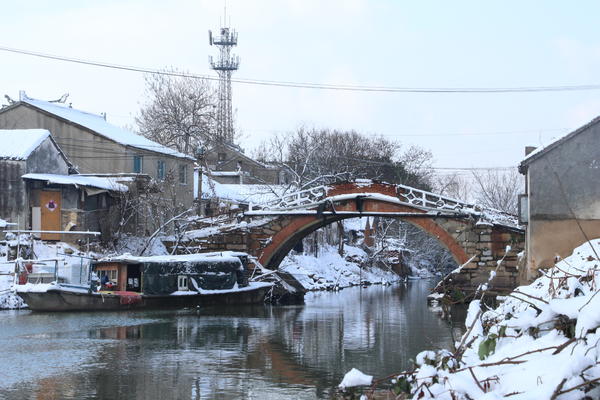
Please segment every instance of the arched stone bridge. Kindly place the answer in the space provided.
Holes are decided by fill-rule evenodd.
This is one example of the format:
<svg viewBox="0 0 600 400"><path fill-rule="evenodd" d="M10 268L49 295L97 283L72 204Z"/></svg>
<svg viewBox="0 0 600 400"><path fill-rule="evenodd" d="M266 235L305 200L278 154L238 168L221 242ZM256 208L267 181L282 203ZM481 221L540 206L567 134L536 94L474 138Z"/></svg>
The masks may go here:
<svg viewBox="0 0 600 400"><path fill-rule="evenodd" d="M245 251L255 256L267 268L275 270L294 245L307 235L324 226L343 219L365 216L374 216L398 218L416 225L439 240L452 254L458 265L463 266L460 273L454 275L453 282L467 292L488 281L491 271L496 269L498 260L504 259L490 288L502 292L511 290L519 284L517 254L524 249L524 230L519 226L513 216L493 210L483 209L468 203L401 185L394 185L369 181L341 183L318 187L288 195L274 202L256 207L251 205L248 211L244 212L241 221L210 226L200 221L198 229L186 233L184 240L187 251L205 251L228 250ZM506 253L507 245L511 249Z"/></svg>

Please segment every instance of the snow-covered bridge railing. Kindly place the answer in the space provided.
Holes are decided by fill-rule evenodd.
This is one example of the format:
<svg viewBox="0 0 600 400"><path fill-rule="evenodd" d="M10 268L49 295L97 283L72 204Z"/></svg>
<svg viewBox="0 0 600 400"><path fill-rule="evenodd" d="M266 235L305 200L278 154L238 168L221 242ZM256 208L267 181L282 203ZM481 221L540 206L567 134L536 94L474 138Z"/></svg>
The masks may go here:
<svg viewBox="0 0 600 400"><path fill-rule="evenodd" d="M313 213L326 214L333 213L344 214L348 211L340 211L333 208L327 212L323 206L344 200L360 199L361 201L374 200L398 204L407 206L416 213L424 217L428 215L438 216L442 215L451 216L473 217L480 222L505 226L517 230L522 230L515 216L496 210L487 208L446 196L404 185L380 183L368 180L358 180L358 181L319 186L283 195L277 199L263 203L250 205L246 215L308 214Z"/></svg>
<svg viewBox="0 0 600 400"><path fill-rule="evenodd" d="M395 188L395 196L403 203L426 210L448 210L452 211L467 210L475 210L476 206L472 204L446 196L441 195L412 187L399 184L392 185L388 184L383 184ZM326 200L336 185L326 186L322 185L283 195L278 199L261 204L254 204L252 208L257 207L264 210L286 210L302 208L310 208L316 206ZM356 187L365 189L363 194L367 195L372 192L368 191L376 182L368 180L360 180L352 182ZM380 191L375 191L375 193L380 193Z"/></svg>

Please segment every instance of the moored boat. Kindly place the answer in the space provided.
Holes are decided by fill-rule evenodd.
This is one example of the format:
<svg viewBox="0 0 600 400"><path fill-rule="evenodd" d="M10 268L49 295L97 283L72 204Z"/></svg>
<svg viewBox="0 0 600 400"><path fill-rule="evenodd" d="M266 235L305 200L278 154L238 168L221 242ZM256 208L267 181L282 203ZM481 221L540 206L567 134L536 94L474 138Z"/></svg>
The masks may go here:
<svg viewBox="0 0 600 400"><path fill-rule="evenodd" d="M249 304L262 302L272 284L261 282L248 282L245 272L247 257L246 253L223 252L202 254L143 257L135 257L128 255L103 259L92 263L91 268L89 285L74 285L55 282L43 284L28 283L16 286L16 291L33 311L80 311L158 308L177 308L224 304Z"/></svg>

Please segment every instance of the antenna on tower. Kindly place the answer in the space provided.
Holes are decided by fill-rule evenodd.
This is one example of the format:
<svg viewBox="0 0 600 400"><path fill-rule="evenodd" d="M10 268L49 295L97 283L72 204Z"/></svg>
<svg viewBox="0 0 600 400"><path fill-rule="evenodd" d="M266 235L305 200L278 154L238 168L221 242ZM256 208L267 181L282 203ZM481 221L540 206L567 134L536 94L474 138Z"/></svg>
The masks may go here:
<svg viewBox="0 0 600 400"><path fill-rule="evenodd" d="M224 14L224 21L220 29L220 35L214 35L209 29L209 41L210 45L215 45L219 50L219 58L215 61L212 56L209 56L209 62L212 69L216 71L219 77L217 120L217 125L216 140L233 144L234 131L233 127L231 77L233 72L239 69L239 57L232 53L233 46L237 46L237 32L227 26L226 17L226 3L225 1Z"/></svg>

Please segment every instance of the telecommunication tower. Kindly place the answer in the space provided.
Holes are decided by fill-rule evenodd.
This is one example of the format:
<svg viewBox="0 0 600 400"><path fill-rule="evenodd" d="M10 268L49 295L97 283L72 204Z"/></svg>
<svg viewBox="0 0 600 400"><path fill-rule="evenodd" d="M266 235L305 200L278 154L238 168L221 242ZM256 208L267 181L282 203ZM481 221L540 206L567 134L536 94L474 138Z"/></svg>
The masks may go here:
<svg viewBox="0 0 600 400"><path fill-rule="evenodd" d="M232 73L239 68L239 57L232 54L232 48L237 45L237 32L229 27L220 27L220 35L213 36L212 30L209 30L209 44L219 47L219 58L215 61L212 56L209 56L209 62L212 69L216 71L219 77L217 120L217 129L216 136L217 140L233 144L234 134L232 112L232 100L231 79Z"/></svg>

